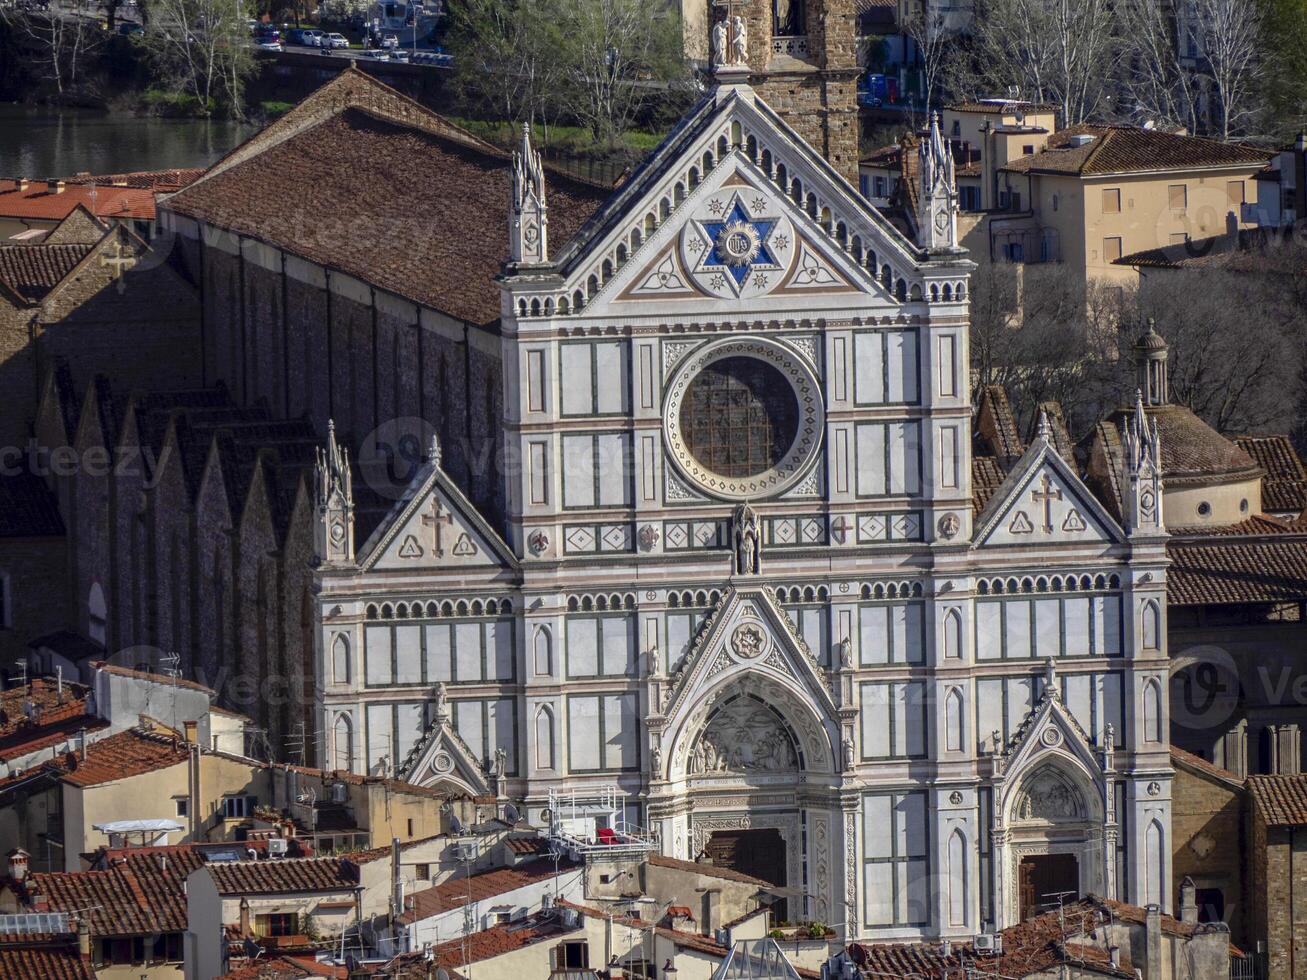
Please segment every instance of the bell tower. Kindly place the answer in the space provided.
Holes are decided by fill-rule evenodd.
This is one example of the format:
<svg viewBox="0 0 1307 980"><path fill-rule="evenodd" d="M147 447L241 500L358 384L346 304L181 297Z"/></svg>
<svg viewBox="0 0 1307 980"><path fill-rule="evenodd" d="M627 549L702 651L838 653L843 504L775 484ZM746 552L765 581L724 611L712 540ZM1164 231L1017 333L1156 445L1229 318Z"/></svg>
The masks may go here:
<svg viewBox="0 0 1307 980"><path fill-rule="evenodd" d="M717 64L718 58L711 41L715 27L741 17L746 29L748 81L760 97L856 187L858 178L859 119L856 92L858 72L854 0L708 0L709 53Z"/></svg>

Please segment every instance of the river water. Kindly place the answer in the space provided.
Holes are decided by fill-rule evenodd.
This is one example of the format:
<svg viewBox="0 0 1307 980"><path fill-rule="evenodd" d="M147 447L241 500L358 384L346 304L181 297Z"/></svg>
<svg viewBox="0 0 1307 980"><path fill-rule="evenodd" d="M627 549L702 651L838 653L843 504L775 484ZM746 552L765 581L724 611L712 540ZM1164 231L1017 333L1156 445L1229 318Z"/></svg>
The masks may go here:
<svg viewBox="0 0 1307 980"><path fill-rule="evenodd" d="M251 134L255 127L229 120L200 120L172 119L0 103L0 177L26 177L39 179L51 176L67 176L86 171L97 175L134 171L208 166Z"/></svg>

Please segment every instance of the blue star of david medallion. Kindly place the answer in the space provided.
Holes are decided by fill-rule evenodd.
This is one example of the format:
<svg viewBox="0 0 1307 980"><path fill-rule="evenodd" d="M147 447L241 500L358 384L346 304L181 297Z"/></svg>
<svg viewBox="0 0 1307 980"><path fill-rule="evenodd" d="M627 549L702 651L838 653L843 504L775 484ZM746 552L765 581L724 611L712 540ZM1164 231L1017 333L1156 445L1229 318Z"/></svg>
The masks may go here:
<svg viewBox="0 0 1307 980"><path fill-rule="evenodd" d="M719 296L736 298L768 292L780 283L791 256L793 238L788 221L778 209L754 192L747 204L739 193L725 191L711 197L702 209L703 214L687 224L684 252L692 274L701 287Z"/></svg>

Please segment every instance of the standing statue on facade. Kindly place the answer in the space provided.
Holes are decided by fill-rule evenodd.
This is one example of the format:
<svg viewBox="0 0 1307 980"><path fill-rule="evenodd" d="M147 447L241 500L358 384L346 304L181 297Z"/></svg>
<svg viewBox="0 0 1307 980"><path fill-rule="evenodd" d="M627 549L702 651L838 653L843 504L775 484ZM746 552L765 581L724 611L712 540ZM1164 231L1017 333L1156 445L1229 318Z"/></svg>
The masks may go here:
<svg viewBox="0 0 1307 980"><path fill-rule="evenodd" d="M726 64L729 56L728 47L728 29L725 20L719 20L712 28L712 63L714 67L721 67Z"/></svg>
<svg viewBox="0 0 1307 980"><path fill-rule="evenodd" d="M744 19L738 14L731 19L732 34L731 43L731 63L737 65L746 65L748 60L747 53L747 34Z"/></svg>
<svg viewBox="0 0 1307 980"><path fill-rule="evenodd" d="M740 504L735 511L733 519L733 528L735 559L735 575L755 575L760 573L761 559L761 528L759 519L755 511L747 504Z"/></svg>

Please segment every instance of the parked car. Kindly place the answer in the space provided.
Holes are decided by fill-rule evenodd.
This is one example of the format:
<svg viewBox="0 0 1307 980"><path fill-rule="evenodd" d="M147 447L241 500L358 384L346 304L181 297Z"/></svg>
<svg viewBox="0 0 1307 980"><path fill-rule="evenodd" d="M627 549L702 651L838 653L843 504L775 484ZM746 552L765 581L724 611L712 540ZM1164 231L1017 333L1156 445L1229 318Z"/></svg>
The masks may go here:
<svg viewBox="0 0 1307 980"><path fill-rule="evenodd" d="M284 47L279 40L270 40L266 38L261 38L256 40L256 47L261 50L276 52L284 52Z"/></svg>
<svg viewBox="0 0 1307 980"><path fill-rule="evenodd" d="M295 45L304 45L308 43L305 38L307 32L302 29L293 29L288 32L285 43Z"/></svg>
<svg viewBox="0 0 1307 980"><path fill-rule="evenodd" d="M390 52L380 49L372 49L365 52L364 56L371 59L381 61L390 61Z"/></svg>
<svg viewBox="0 0 1307 980"><path fill-rule="evenodd" d="M256 43L261 45L265 43L274 43L281 46L283 42L282 34L274 28L266 27L258 32L255 37Z"/></svg>
<svg viewBox="0 0 1307 980"><path fill-rule="evenodd" d="M332 49L349 47L349 41L342 35L337 33L324 34L321 45L326 48Z"/></svg>
<svg viewBox="0 0 1307 980"><path fill-rule="evenodd" d="M119 23L118 32L121 36L128 37L142 35L145 33L142 25L132 22Z"/></svg>
<svg viewBox="0 0 1307 980"><path fill-rule="evenodd" d="M310 46L317 47L321 46L321 41L324 35L323 31L316 29L307 29L302 32L305 38L304 43Z"/></svg>
<svg viewBox="0 0 1307 980"><path fill-rule="evenodd" d="M393 49L398 48L398 37L393 33L388 33L382 36L380 44L381 48L386 49Z"/></svg>

